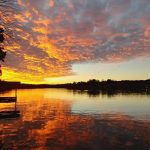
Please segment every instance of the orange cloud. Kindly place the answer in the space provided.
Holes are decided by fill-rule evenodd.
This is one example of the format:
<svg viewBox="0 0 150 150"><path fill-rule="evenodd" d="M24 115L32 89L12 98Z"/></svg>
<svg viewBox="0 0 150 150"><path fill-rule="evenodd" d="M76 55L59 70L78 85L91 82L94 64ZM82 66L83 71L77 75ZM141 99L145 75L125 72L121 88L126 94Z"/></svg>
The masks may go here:
<svg viewBox="0 0 150 150"><path fill-rule="evenodd" d="M4 15L5 7L0 8L0 13L2 25L6 28L6 35L11 35L6 38L5 47L8 51L4 71L4 79L10 79L8 73L10 73L13 80L20 80L26 82L33 81L42 81L46 78L51 77L56 77L67 76L73 74L72 67L72 63L89 62L95 62L100 61L105 63L108 62L119 62L138 57L150 57L150 48L149 44L150 40L148 15L150 12L149 10L150 4L148 0L138 1L135 4L130 1L124 2L113 0L114 1L102 0L103 1L96 0L90 1L92 0L82 1L78 0L74 1L44 0L39 1L29 0L25 1L21 0L12 0L11 3L6 1L5 6L11 6L10 11L15 13ZM138 11L140 7L141 11Z"/></svg>

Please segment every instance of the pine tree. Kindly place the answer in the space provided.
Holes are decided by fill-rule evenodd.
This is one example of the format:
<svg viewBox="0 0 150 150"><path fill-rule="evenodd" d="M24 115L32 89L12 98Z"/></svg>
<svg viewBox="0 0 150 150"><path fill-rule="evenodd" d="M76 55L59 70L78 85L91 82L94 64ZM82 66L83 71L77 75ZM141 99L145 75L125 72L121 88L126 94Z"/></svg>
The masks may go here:
<svg viewBox="0 0 150 150"><path fill-rule="evenodd" d="M4 61L4 60L6 56L6 52L5 52L3 47L0 47L0 61ZM0 43L4 43L3 42L5 38L4 37L4 29L2 28L0 28Z"/></svg>

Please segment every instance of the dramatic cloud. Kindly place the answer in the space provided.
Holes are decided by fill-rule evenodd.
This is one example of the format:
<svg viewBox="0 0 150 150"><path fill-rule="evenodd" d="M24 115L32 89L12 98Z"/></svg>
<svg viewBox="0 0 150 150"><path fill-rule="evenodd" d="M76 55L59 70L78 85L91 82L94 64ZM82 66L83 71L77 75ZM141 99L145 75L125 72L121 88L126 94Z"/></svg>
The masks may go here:
<svg viewBox="0 0 150 150"><path fill-rule="evenodd" d="M3 25L7 29L8 25L9 33L13 33L13 40L10 35L7 39L6 48L8 51L7 59L5 63L5 71L8 75L5 77L8 79L13 76L17 79L21 78L24 81L32 80L39 81L49 77L65 76L73 74L72 69L72 63L90 61L113 62L118 62L139 57L150 57L150 0L35 0L12 0L11 7L12 14L8 13L6 21L3 10L8 11L8 8L4 7L0 7L0 14ZM10 5L8 0L0 3L5 3Z"/></svg>

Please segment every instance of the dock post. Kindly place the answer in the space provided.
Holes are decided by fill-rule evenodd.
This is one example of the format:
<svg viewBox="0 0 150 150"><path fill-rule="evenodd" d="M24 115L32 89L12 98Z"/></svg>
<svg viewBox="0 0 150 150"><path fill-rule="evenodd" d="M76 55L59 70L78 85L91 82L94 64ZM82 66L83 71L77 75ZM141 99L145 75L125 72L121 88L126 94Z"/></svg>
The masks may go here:
<svg viewBox="0 0 150 150"><path fill-rule="evenodd" d="M16 110L16 106L17 108L16 104L17 100L17 89L15 89L15 99L16 97L15 106L15 112Z"/></svg>
<svg viewBox="0 0 150 150"><path fill-rule="evenodd" d="M15 96L17 101L17 88L15 91Z"/></svg>

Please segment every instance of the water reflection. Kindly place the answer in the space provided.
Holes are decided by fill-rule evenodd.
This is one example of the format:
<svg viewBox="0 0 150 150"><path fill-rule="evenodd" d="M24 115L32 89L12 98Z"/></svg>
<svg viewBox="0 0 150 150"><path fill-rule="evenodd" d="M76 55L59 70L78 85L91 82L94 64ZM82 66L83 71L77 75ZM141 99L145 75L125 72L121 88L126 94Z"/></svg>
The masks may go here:
<svg viewBox="0 0 150 150"><path fill-rule="evenodd" d="M20 90L18 93L18 102L17 106L20 111L21 115L18 119L6 119L0 120L0 149L36 149L43 150L47 149L54 150L123 150L146 150L150 149L150 120L149 118L150 114L150 110L147 110L145 106L149 107L150 105L149 97L143 96L137 97L139 96L126 97L128 96L118 96L111 100L107 97L89 98L85 93L84 95L76 94L74 95L72 92L64 90L37 90ZM141 103L136 106L139 110L138 111L132 107L133 108L132 112L128 109L126 103L132 104ZM0 105L0 109L4 109L10 106ZM142 120L140 115L137 112L144 114L144 119ZM113 113L108 112L108 108L113 111ZM110 106L106 107L111 103L112 110ZM134 101L129 103L129 99ZM123 104L126 109L126 111L122 106ZM127 102L124 102L125 98ZM136 112L136 116L135 115L134 111ZM6 94L11 94L11 92ZM145 109L143 110L143 105ZM83 108L86 107L86 110ZM95 109L95 111L91 110ZM94 105L91 107L89 106Z"/></svg>
<svg viewBox="0 0 150 150"><path fill-rule="evenodd" d="M111 97L113 97L119 94L124 95L150 95L150 93L148 92L141 92L143 91L135 92L130 91L126 92L128 91L123 91L109 90L104 90L106 91L102 90L104 91L98 90L73 90L73 93L76 94L83 94L81 95L86 94L90 97L99 97L101 95Z"/></svg>

